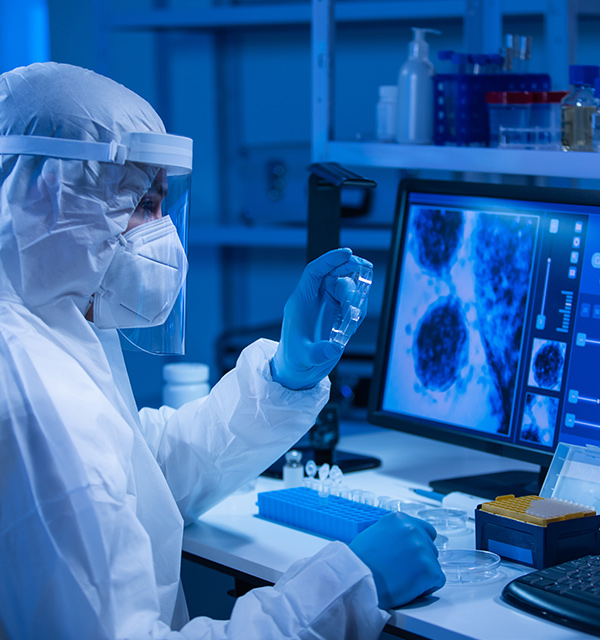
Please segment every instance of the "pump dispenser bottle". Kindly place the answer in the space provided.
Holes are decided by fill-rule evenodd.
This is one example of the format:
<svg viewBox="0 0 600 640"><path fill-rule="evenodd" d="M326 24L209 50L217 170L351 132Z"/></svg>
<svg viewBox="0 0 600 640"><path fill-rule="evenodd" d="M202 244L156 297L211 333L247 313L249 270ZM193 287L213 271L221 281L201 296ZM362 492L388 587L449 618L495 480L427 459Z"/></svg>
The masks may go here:
<svg viewBox="0 0 600 640"><path fill-rule="evenodd" d="M436 30L412 27L414 38L409 45L409 57L400 69L398 83L396 140L401 144L431 144L433 136L433 83L434 67L429 58L429 46L425 38L426 33L441 33Z"/></svg>

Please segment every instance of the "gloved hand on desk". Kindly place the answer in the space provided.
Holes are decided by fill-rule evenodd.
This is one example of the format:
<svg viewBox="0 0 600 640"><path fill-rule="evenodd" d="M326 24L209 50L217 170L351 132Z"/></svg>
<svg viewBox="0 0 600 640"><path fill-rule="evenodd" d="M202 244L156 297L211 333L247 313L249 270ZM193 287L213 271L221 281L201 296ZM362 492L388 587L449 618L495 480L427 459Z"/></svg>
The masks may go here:
<svg viewBox="0 0 600 640"><path fill-rule="evenodd" d="M373 268L370 262L354 255L350 249L344 248L327 252L307 265L297 286L285 305L281 337L276 353L271 362L271 372L275 381L290 389L307 389L313 387L329 374L338 362L343 352L343 346L328 339L333 319L346 298L351 292L348 288L353 284L349 277L359 266ZM356 326L358 326L367 313L365 304L361 319Z"/></svg>
<svg viewBox="0 0 600 640"><path fill-rule="evenodd" d="M406 604L420 595L428 595L444 586L445 578L437 559L438 551L433 542L436 536L435 530L428 522L400 513L392 513L382 518L377 522L357 535L349 545L352 550L372 572L377 590L380 608L386 610Z"/></svg>

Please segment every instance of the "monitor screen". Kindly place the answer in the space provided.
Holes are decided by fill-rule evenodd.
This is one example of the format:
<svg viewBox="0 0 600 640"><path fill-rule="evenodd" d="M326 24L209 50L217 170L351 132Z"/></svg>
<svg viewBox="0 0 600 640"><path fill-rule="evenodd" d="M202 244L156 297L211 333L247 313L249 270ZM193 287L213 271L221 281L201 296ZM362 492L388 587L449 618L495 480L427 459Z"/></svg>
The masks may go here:
<svg viewBox="0 0 600 640"><path fill-rule="evenodd" d="M406 180L399 187L368 418L372 423L548 466L558 442L600 444L600 217L600 193L589 190L520 187L495 184Z"/></svg>

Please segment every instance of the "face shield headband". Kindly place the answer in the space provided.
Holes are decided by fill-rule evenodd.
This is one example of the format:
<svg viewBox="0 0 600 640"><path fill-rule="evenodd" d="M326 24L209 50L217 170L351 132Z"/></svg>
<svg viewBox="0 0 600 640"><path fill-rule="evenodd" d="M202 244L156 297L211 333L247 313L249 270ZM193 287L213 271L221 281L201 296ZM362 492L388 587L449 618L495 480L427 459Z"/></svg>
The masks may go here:
<svg viewBox="0 0 600 640"><path fill-rule="evenodd" d="M94 323L100 328L116 327L123 338L123 346L161 355L182 355L185 350L185 278L187 271L187 246L192 160L192 139L177 136L145 132L124 134L120 142L102 143L37 136L16 135L0 136L0 154L45 156L71 160L106 162L114 164L136 163L156 168L156 176L149 190L142 197L130 220L129 230L120 236L113 260L97 293L99 311L94 310Z"/></svg>

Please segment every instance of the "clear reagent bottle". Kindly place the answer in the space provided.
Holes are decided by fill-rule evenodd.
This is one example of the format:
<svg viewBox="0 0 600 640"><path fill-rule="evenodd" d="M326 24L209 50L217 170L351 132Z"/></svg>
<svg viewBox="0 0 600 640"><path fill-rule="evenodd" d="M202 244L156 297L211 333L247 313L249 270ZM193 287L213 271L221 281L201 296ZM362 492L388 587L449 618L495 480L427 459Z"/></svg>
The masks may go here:
<svg viewBox="0 0 600 640"><path fill-rule="evenodd" d="M600 76L600 67L595 65L571 65L569 69L569 82L574 86L573 90L564 97L561 103L561 139L562 149L566 151L594 151L592 122L593 116L600 104L594 93L595 80Z"/></svg>
<svg viewBox="0 0 600 640"><path fill-rule="evenodd" d="M440 34L438 30L412 27L414 38L409 45L409 57L400 69L398 81L396 140L401 144L431 144L433 137L433 76L435 72L434 66L429 58L429 46L425 39L425 33L433 33Z"/></svg>

